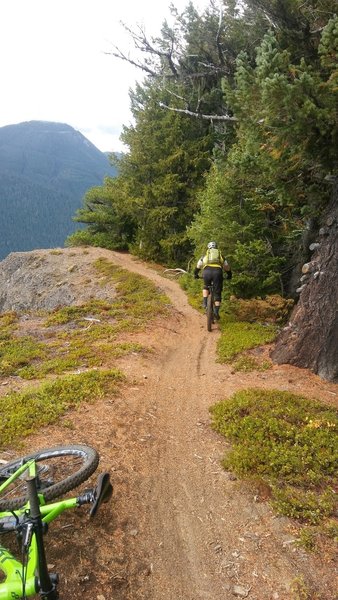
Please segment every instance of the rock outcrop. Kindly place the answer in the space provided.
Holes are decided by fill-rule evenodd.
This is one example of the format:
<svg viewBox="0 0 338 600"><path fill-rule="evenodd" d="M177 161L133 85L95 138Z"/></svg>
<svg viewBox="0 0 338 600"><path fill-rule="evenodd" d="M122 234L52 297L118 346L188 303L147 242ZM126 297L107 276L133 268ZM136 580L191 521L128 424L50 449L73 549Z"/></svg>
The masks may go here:
<svg viewBox="0 0 338 600"><path fill-rule="evenodd" d="M65 248L59 249L12 253L0 263L0 312L13 311L45 310L49 311L61 306L76 305L82 304L95 297L104 300L111 300L116 294L113 283L99 284L100 275L93 264L97 258L97 251L93 248Z"/></svg>

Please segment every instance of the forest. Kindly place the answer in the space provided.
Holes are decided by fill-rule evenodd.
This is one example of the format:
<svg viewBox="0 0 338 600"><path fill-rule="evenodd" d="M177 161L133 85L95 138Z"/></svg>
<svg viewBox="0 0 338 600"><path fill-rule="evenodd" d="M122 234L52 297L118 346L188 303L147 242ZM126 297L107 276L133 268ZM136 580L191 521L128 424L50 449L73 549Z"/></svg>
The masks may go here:
<svg viewBox="0 0 338 600"><path fill-rule="evenodd" d="M117 47L112 52L113 60L129 61L143 71L144 79L129 93L134 124L124 127L121 139L129 150L121 157L110 157L118 165L118 177L105 179L104 185L89 189L74 220L86 226L66 240L68 244L89 244L115 249L126 249L143 258L168 266L190 269L211 239L216 240L232 267L231 291L238 297L249 298L276 293L298 300L300 294L311 306L317 304L308 278L315 275L316 287L320 281L321 309L329 308L323 343L331 348L338 326L336 307L337 285L333 279L325 280L325 273L337 273L337 255L338 109L338 3L333 0L224 0L218 3L211 0L207 9L199 15L191 2L181 15L173 6L174 26L164 22L157 38L149 38L141 27L124 26L135 52L127 55ZM316 358L305 361L307 366L320 373L317 342ZM337 349L330 355L336 367L330 370L329 379L338 375Z"/></svg>
<svg viewBox="0 0 338 600"><path fill-rule="evenodd" d="M64 192L58 188L54 189L45 185L35 183L30 179L6 173L0 173L0 202L2 217L0 224L0 261L12 252L25 252L37 248L46 248L58 246L62 246L65 236L76 229L71 220L72 214L80 204L81 196Z"/></svg>

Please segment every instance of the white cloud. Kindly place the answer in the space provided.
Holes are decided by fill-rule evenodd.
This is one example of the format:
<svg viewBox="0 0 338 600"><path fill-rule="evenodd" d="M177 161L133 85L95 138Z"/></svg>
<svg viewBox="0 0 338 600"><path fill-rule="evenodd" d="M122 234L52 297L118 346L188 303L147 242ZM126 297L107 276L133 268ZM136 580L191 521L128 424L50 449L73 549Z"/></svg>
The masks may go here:
<svg viewBox="0 0 338 600"><path fill-rule="evenodd" d="M0 0L0 75L2 86L0 105L0 126L31 120L47 120L67 123L80 131L102 151L117 151L123 149L119 138L123 124L128 125L131 120L128 91L134 85L136 78L141 79L142 74L130 65L106 54L115 45L125 47L130 42L120 20L132 27L138 24L144 25L148 33L157 34L165 17L169 17L169 0L125 0L121 2L108 0ZM178 0L173 4L181 11L188 4L188 0ZM208 0L200 0L196 7L208 5Z"/></svg>

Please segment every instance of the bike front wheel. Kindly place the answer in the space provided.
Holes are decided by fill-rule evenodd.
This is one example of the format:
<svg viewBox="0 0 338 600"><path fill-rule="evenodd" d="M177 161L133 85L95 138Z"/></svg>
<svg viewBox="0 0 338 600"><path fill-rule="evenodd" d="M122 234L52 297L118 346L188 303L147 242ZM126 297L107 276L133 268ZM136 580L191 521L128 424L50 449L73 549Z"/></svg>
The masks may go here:
<svg viewBox="0 0 338 600"><path fill-rule="evenodd" d="M37 483L38 493L42 494L45 501L49 501L75 488L89 478L97 468L99 461L99 456L96 450L86 445L69 445L43 449L10 462L0 467L0 484L8 480L22 464L30 460L35 459L37 470ZM0 497L0 511L14 510L22 507L28 500L25 481L27 471L15 480L3 491Z"/></svg>

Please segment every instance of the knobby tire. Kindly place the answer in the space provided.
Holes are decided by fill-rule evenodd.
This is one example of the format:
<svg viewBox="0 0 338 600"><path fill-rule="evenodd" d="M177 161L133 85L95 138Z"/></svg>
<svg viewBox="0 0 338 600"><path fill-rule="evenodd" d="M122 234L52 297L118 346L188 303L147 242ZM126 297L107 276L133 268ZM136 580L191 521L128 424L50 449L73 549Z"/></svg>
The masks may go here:
<svg viewBox="0 0 338 600"><path fill-rule="evenodd" d="M43 449L10 462L0 467L0 483L5 480L21 466L23 462L33 459L37 462L38 474L40 471L38 482L38 490L44 497L47 502L75 488L88 479L97 468L99 461L99 456L96 450L86 445L69 445ZM22 507L27 501L27 494L25 488L24 476L17 479L12 486L5 490L0 498L0 511L14 510ZM51 481L51 475L58 477L58 481Z"/></svg>

